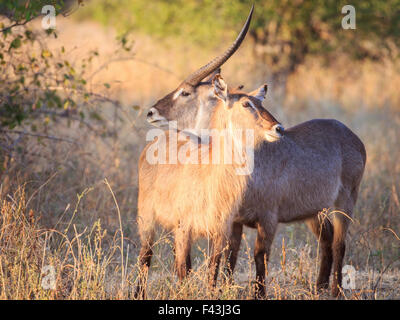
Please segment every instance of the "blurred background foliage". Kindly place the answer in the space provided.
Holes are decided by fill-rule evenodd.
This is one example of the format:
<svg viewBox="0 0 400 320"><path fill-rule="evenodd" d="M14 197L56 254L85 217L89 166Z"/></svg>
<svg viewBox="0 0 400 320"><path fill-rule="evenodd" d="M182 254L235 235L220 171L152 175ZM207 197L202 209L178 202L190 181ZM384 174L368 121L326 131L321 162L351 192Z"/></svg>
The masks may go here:
<svg viewBox="0 0 400 320"><path fill-rule="evenodd" d="M54 3L58 12L65 13L77 11L75 17L79 19L90 19L118 29L121 34L137 31L147 34L163 42L172 42L178 39L189 44L195 44L206 48L215 47L233 38L243 23L253 2L256 6L250 33L255 60L269 67L263 76L268 77L279 87L285 89L288 75L294 72L307 56L322 56L328 64L338 56L345 54L351 59L366 59L381 60L385 57L398 58L400 42L400 0L377 1L369 0L356 0L351 3L356 7L356 30L349 32L341 27L341 21L344 16L341 12L342 7L348 3L342 0L292 0L230 0L224 1L202 0L156 0L152 1L140 0L97 0L37 1L21 0L17 1L5 0L0 6L0 10L17 23L23 23L38 15L43 4ZM86 5L85 10L75 10L80 5Z"/></svg>
<svg viewBox="0 0 400 320"><path fill-rule="evenodd" d="M352 32L342 29L341 22L343 16L340 9L349 2L341 0L267 0L230 0L224 1L202 0L156 0L152 1L140 0L135 1L127 0L116 1L110 0L99 0L94 3L89 3L89 8L82 13L81 17L92 18L105 24L116 26L122 32L129 30L138 30L159 38L162 42L178 37L189 43L195 43L204 46L215 46L224 38L234 36L244 22L252 3L255 3L255 11L250 33L253 43L255 58L268 65L273 78L293 72L304 60L307 55L317 55L327 58L332 57L327 53L346 54L355 59L380 59L385 55L397 55L400 42L400 0L381 1L367 0L355 0L350 3L356 7L356 30Z"/></svg>
<svg viewBox="0 0 400 320"><path fill-rule="evenodd" d="M78 72L65 55L65 49L61 46L55 53L46 46L46 39L50 37L57 37L57 33L53 29L34 31L29 27L28 23L41 15L43 5L53 5L56 10L56 14L65 13L71 3L67 4L62 1L28 1L24 0L14 1L7 1L0 3L0 13L9 20L3 20L0 25L1 34L0 39L0 82L2 89L0 93L0 128L13 129L24 121L30 122L32 131L36 131L39 118L44 120L43 124L47 126L51 118L60 117L67 117L74 118L73 114L82 120L85 116L83 110L89 98L89 93L85 91L86 80L84 79L86 66L93 57L84 58ZM79 105L83 107L78 111Z"/></svg>
<svg viewBox="0 0 400 320"><path fill-rule="evenodd" d="M0 176L5 193L14 174L23 172L26 178L31 174L38 177L34 170L28 171L29 166L39 163L39 159L45 159L57 168L63 160L52 157L50 149L58 145L68 144L76 149L79 145L79 138L72 136L71 132L80 128L82 134L88 130L104 139L104 143L110 145L108 139L116 139L116 123L121 119L119 102L108 95L109 83L100 83L103 89L100 93L93 90L91 79L103 66L93 67L93 61L100 55L96 49L87 52L78 59L72 59L62 43L50 48L49 43L58 39L57 29L41 29L41 17L48 13L42 14L42 6L47 5L54 5L56 15L68 16L78 8L82 1L43 0L39 1L20 0L14 1L6 1L0 2L0 150ZM121 38L113 54L113 59L118 59L119 55L129 51L126 40ZM104 117L108 111L105 105L110 106L114 115L112 119ZM45 155L44 150L39 151L41 146L49 146L50 155Z"/></svg>

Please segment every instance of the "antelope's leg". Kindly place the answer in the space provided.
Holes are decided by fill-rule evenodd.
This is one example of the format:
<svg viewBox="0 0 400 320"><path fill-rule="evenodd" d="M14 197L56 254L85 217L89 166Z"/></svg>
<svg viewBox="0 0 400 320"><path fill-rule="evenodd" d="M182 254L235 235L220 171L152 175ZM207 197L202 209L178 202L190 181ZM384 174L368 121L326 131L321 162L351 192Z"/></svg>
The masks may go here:
<svg viewBox="0 0 400 320"><path fill-rule="evenodd" d="M342 271L343 263L345 252L345 239L348 223L349 222L344 220L348 218L338 217L334 219L334 234L332 247L333 257L333 271L332 294L335 298L339 295L342 284Z"/></svg>
<svg viewBox="0 0 400 320"><path fill-rule="evenodd" d="M240 247L243 230L243 225L240 223L233 223L232 228L232 233L229 239L228 244L229 245L228 250L226 256L225 274L232 280L234 269L236 265L238 254Z"/></svg>
<svg viewBox="0 0 400 320"><path fill-rule="evenodd" d="M154 238L154 231L153 229L146 232L140 232L141 242L141 247L138 260L139 266L139 275L138 284L135 291L134 297L137 299L145 299L146 295L145 289L147 284L148 272L151 264L151 260L153 252L152 249Z"/></svg>
<svg viewBox="0 0 400 320"><path fill-rule="evenodd" d="M339 295L342 284L342 269L346 246L345 245L345 240L346 234L350 220L349 217L353 216L352 215L354 205L357 195L355 194L349 195L351 194L342 188L335 203L336 209L343 212L335 212L332 219L333 229L333 241L332 245L333 259L333 272L332 295L336 297Z"/></svg>
<svg viewBox="0 0 400 320"><path fill-rule="evenodd" d="M267 221L263 223L259 222L257 225L257 236L254 251L254 256L256 268L256 293L255 291L256 298L261 298L265 297L265 275L270 253L271 246L277 226L277 222L272 221L272 218L271 221Z"/></svg>
<svg viewBox="0 0 400 320"><path fill-rule="evenodd" d="M212 287L215 287L217 282L219 268L221 257L225 248L226 244L226 242L223 235L219 235L217 236L213 236L212 238L211 253L209 264L209 271L210 269L209 278L209 282Z"/></svg>
<svg viewBox="0 0 400 320"><path fill-rule="evenodd" d="M190 255L191 245L191 231L187 228L183 228L182 226L178 226L174 231L175 237L175 268L179 279L182 280L186 277L189 272L191 268L191 259Z"/></svg>
<svg viewBox="0 0 400 320"><path fill-rule="evenodd" d="M320 243L321 256L320 267L319 273L317 281L317 289L323 289L321 288L327 289L329 286L329 279L332 267L332 252L333 230L332 224L330 222L327 217L320 214L318 214L313 217L306 220L306 223L309 228L314 234Z"/></svg>

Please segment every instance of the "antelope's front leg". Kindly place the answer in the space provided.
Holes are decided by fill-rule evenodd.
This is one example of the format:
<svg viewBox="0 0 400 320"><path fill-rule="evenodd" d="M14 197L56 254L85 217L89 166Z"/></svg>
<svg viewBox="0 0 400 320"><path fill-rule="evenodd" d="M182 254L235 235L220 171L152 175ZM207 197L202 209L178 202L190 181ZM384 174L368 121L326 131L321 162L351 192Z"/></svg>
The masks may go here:
<svg viewBox="0 0 400 320"><path fill-rule="evenodd" d="M150 212L146 210L145 205L144 207L139 196L138 215L138 229L141 243L141 247L138 259L139 270L138 283L133 296L137 299L146 299L146 290L149 270L153 253L153 249L155 230L154 220Z"/></svg>
<svg viewBox="0 0 400 320"><path fill-rule="evenodd" d="M255 299L265 298L265 280L266 268L268 263L270 252L271 245L273 240L277 225L277 223L272 215L270 220L264 221L260 221L257 225L257 236L255 244L254 253L255 262L256 268L256 278Z"/></svg>
<svg viewBox="0 0 400 320"><path fill-rule="evenodd" d="M210 269L209 278L209 284L213 287L215 287L217 282L219 267L221 259L221 257L226 246L226 241L225 241L223 236L213 236L212 239L211 250L211 254L209 264L209 271Z"/></svg>
<svg viewBox="0 0 400 320"><path fill-rule="evenodd" d="M139 266L139 272L138 283L134 295L135 299L146 299L146 290L148 274L150 266L153 253L152 247L153 245L154 231L152 228L149 232L145 232L141 230L141 247L138 260Z"/></svg>
<svg viewBox="0 0 400 320"><path fill-rule="evenodd" d="M179 226L174 230L175 240L175 269L178 275L179 280L183 280L189 272L191 268L191 259L190 255L191 245L191 234L190 229L181 227L183 226Z"/></svg>
<svg viewBox="0 0 400 320"><path fill-rule="evenodd" d="M243 225L240 223L238 223L234 222L232 228L232 233L229 239L229 248L226 255L226 259L225 272L229 280L233 280L233 275L234 269L236 265L238 254L240 247L243 230Z"/></svg>

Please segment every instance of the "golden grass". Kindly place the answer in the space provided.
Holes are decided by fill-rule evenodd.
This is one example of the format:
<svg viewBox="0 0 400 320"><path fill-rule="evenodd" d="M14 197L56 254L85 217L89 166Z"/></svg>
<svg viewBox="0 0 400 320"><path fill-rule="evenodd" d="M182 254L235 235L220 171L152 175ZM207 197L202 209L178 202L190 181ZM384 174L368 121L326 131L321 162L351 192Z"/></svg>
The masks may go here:
<svg viewBox="0 0 400 320"><path fill-rule="evenodd" d="M41 227L35 212L30 209L27 215L26 196L22 187L14 195L2 200L0 228L0 299L132 299L135 285L138 275L138 266L135 262L135 256L130 256L130 246L126 245L126 256L123 255L122 229L109 236L98 221L80 230L70 217L64 217L66 228L46 229ZM187 279L180 283L172 271L171 246L171 237L163 232L155 246L155 254L149 279L148 298L153 299L252 299L254 295L251 241L246 232L243 237L242 253L239 259L234 283L227 281L223 273L216 289L211 289L207 284L207 254L204 243L195 249L195 267ZM314 254L310 245L285 247L285 238L282 238L282 245L279 252L280 264L273 264L268 268L267 285L267 299L330 299L329 292L318 292L315 287L315 281L318 259ZM380 272L370 266L356 273L356 290L343 290L343 299L389 299L398 298L400 294L399 272L384 270ZM49 275L44 268L49 265L54 267L54 288L46 287L46 279ZM77 199L77 208L85 195L83 192Z"/></svg>
<svg viewBox="0 0 400 320"><path fill-rule="evenodd" d="M28 152L23 156L16 153L1 180L0 255L0 299L131 299L138 272L136 263L139 243L136 229L137 159L145 143L146 124L142 112L157 99L174 88L189 72L208 60L210 56L225 46L209 52L180 43L160 44L143 35L135 35L134 60L114 61L92 79L92 90L104 93L104 82L114 85L108 94L121 101L124 121L108 119L117 129L118 137L103 137L75 123L70 127L59 122L53 133L79 139L79 147L64 142L39 144L33 138L25 137L21 143ZM345 263L356 267L356 290L343 292L346 299L400 299L400 201L400 146L400 94L396 85L400 82L398 63L386 59L385 64L369 63L350 63L343 57L328 69L319 61L310 59L289 78L285 104L279 107L270 98L265 105L286 127L310 119L319 117L339 119L356 132L365 143L367 151L367 165L348 236ZM253 283L255 272L252 254L255 237L254 231L246 228L233 284L219 282L217 290L211 290L206 286L207 240L199 241L193 248L194 271L181 285L173 272L172 239L167 231L160 231L150 274L148 297L154 299L252 299L254 294ZM318 243L303 224L281 225L274 240L267 280L267 298L272 299L331 299L328 292L316 293L314 285L318 268ZM114 51L113 31L88 23L82 25L59 20L59 38L48 42L53 47L64 45L70 59L80 59L85 52L98 47L100 56L94 65L101 66ZM223 71L225 77L232 86L243 84L250 90L264 82L262 69L255 72L250 45L245 43L236 56L229 61ZM42 289L42 267L53 264L56 272L56 290ZM111 116L113 109L105 104L104 113ZM139 111L132 109L133 104L141 106Z"/></svg>

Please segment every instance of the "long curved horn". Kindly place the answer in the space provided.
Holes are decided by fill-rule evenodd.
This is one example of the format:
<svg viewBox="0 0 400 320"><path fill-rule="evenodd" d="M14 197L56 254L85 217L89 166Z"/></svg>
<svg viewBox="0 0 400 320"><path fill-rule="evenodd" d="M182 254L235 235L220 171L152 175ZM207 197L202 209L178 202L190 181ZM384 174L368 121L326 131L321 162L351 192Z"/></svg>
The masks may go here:
<svg viewBox="0 0 400 320"><path fill-rule="evenodd" d="M254 8L254 4L253 4L246 22L238 36L232 45L221 55L215 58L205 65L193 73L188 77L183 81L189 84L195 86L202 80L226 62L237 50L240 46L246 35L250 24Z"/></svg>

